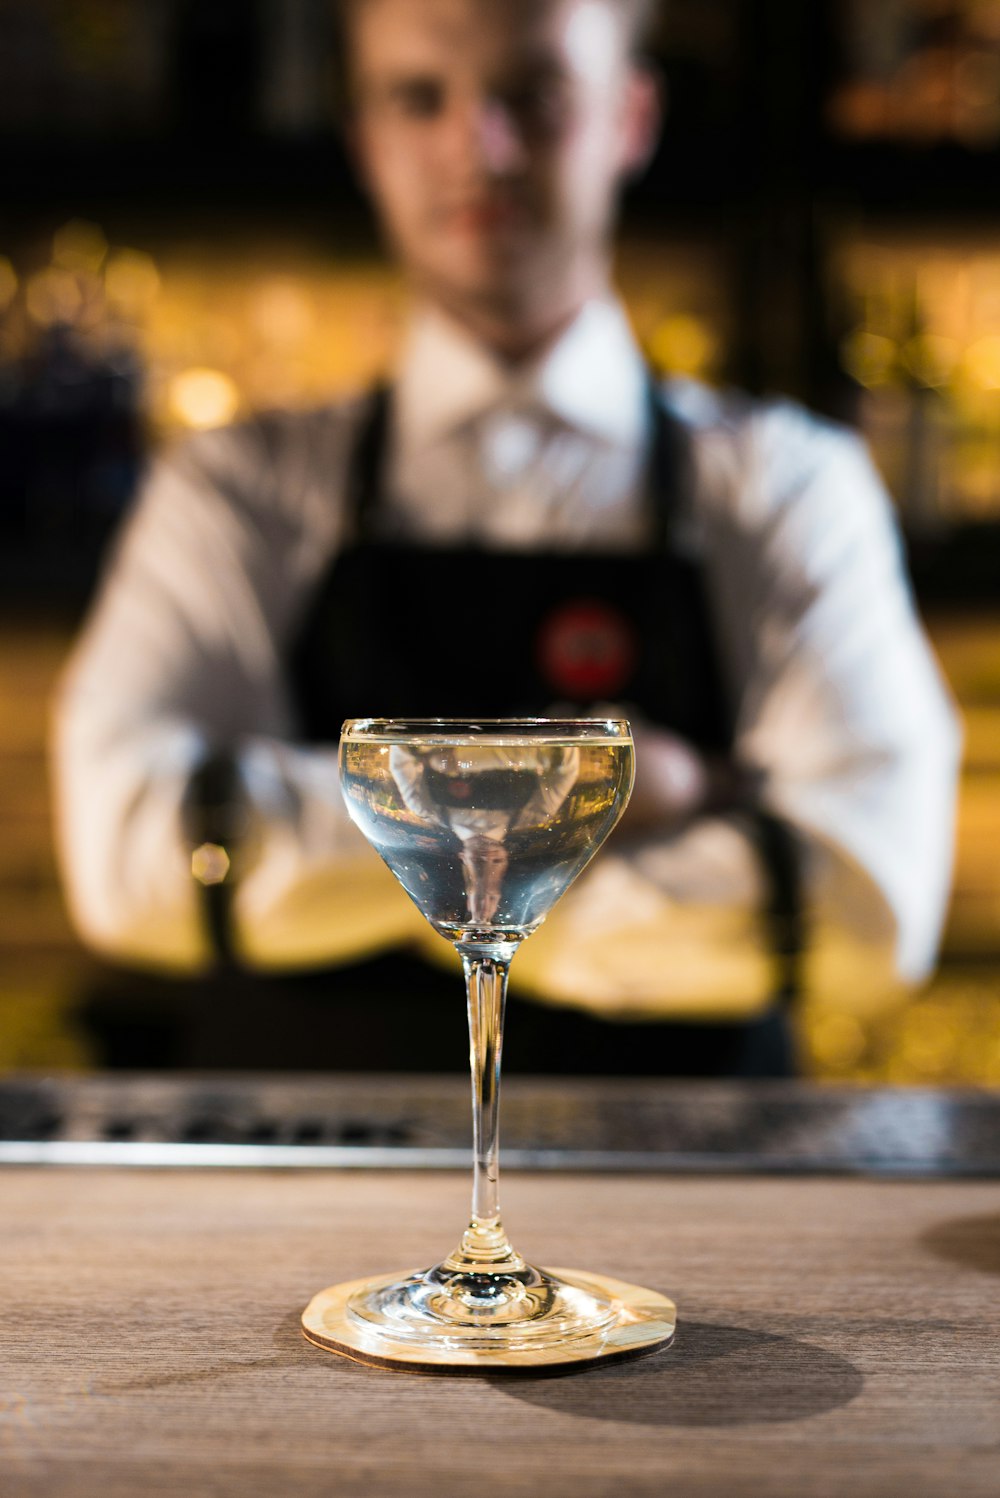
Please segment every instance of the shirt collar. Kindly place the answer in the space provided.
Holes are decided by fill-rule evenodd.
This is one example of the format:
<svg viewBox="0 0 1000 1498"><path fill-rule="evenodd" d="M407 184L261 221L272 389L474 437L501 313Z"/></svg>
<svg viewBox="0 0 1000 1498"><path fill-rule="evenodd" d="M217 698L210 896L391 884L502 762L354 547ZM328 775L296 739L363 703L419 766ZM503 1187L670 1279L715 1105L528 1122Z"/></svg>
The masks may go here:
<svg viewBox="0 0 1000 1498"><path fill-rule="evenodd" d="M589 300L566 329L537 358L511 369L437 308L423 307L414 316L404 348L397 378L396 419L404 447L422 447L497 408L538 409L577 429L627 447L640 442L645 426L644 395L646 376L643 361L620 303L610 298Z"/></svg>

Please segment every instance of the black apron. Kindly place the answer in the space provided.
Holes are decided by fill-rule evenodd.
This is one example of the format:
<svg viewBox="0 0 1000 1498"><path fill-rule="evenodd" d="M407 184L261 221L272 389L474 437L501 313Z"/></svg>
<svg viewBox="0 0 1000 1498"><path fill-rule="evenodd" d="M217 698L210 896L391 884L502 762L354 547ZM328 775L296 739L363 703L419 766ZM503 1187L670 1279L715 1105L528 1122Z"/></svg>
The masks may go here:
<svg viewBox="0 0 1000 1498"><path fill-rule="evenodd" d="M684 479L686 447L680 426L667 417L658 399L651 400L653 429L647 489L653 540L647 552L635 555L556 551L501 551L470 546L448 549L382 539L380 507L390 408L388 391L382 386L374 394L349 467L346 524L349 541L320 581L290 659L290 679L300 732L307 743L336 743L345 717L476 717L545 716L556 703L581 715L596 704L609 702L638 709L647 720L679 734L709 756L730 754L734 716L719 667L701 567L676 545L675 518Z"/></svg>
<svg viewBox="0 0 1000 1498"><path fill-rule="evenodd" d="M285 663L304 739L333 746L345 716L499 716L546 714L557 701L576 714L598 701L633 705L648 719L685 737L707 756L731 754L734 712L719 665L702 569L679 545L676 522L687 481L687 439L663 408L650 383L652 442L647 484L651 542L643 556L500 553L472 548L448 551L388 542L379 531L382 473L390 411L388 391L375 391L350 464L347 521L352 539L318 583ZM398 952L331 970L263 978L241 967L229 930L229 880L203 889L206 926L221 961L209 978L183 982L111 969L83 994L76 1014L103 1065L221 1070L461 1071L469 1064L459 977ZM775 1003L764 1018L746 1023L617 1023L511 996L504 1045L506 1067L515 1074L781 1076L794 1071L786 1011L796 988L800 930L795 842L781 823L747 805L771 891L765 911L776 961ZM187 800L190 843L226 842L233 828L236 781L233 757L222 746L193 778Z"/></svg>
<svg viewBox="0 0 1000 1498"><path fill-rule="evenodd" d="M678 522L689 478L688 434L667 412L651 379L649 383L650 445L646 488L651 542L640 554L499 551L471 546L445 549L385 538L382 504L392 404L387 386L374 390L349 463L345 523L348 541L319 582L288 656L288 675L300 733L305 742L334 745L347 717L494 717L548 715L555 705L578 716L594 705L613 702L686 739L707 757L730 757L736 713L720 665L703 567L680 543ZM541 1054L586 1056L588 1030L597 1071L607 1069L610 1033L617 1032L640 1064L624 1070L782 1074L792 1069L783 1010L795 993L800 942L797 864L793 840L780 822L749 807L770 889L765 918L776 960L776 1005L764 1019L746 1024L616 1024L522 1004L507 1041L536 1061ZM358 967L343 981L377 995L415 981L413 959L388 956ZM538 1033L553 1020L558 1029L546 1047ZM528 1026L527 1046L517 1044L518 1026ZM566 1032L571 1022L579 1032L575 1049Z"/></svg>

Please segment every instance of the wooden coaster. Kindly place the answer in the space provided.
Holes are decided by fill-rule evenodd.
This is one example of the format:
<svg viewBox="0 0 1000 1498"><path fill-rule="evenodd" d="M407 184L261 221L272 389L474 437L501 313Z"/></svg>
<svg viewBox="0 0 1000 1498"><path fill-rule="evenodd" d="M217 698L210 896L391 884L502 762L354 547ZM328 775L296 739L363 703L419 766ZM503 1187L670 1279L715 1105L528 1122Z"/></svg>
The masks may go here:
<svg viewBox="0 0 1000 1498"><path fill-rule="evenodd" d="M515 1347L462 1347L450 1329L442 1326L439 1347L432 1342L413 1344L395 1340L361 1321L348 1308L348 1300L359 1292L372 1291L407 1278L408 1272L346 1282L318 1292L301 1316L304 1335L314 1345L372 1367L427 1374L478 1374L577 1371L599 1362L618 1361L649 1354L672 1343L676 1325L676 1307L670 1299L656 1292L605 1276L555 1268L543 1272L581 1290L613 1301L618 1313L612 1324L597 1333L576 1335L550 1346Z"/></svg>

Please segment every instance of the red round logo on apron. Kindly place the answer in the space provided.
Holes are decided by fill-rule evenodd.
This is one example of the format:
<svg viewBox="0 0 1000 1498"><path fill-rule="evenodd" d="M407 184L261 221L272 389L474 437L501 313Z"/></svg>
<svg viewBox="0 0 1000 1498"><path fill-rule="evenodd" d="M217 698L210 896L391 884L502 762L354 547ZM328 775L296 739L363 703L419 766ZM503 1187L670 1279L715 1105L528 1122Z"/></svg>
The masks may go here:
<svg viewBox="0 0 1000 1498"><path fill-rule="evenodd" d="M576 698L612 697L625 686L633 672L637 656L637 644L634 628L625 616L602 601L583 599L561 605L548 615L542 623L537 640L538 665L546 681L558 692Z"/></svg>

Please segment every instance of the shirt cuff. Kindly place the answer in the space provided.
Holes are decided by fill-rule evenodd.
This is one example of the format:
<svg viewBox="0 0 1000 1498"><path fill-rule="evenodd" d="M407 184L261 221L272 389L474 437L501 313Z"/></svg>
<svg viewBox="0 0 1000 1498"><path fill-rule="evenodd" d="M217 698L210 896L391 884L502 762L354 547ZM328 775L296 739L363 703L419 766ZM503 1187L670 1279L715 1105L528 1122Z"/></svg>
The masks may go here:
<svg viewBox="0 0 1000 1498"><path fill-rule="evenodd" d="M644 842L631 853L630 863L656 888L680 904L715 905L746 911L761 909L768 892L767 879L758 848L750 830L737 818L714 817L696 822L680 834L670 839Z"/></svg>

